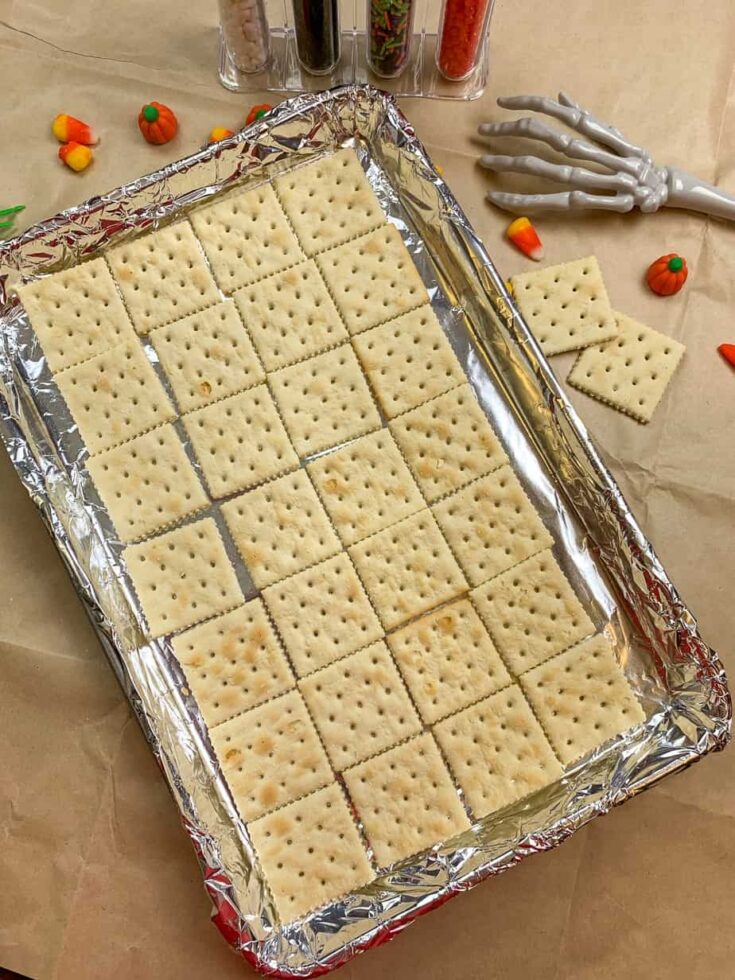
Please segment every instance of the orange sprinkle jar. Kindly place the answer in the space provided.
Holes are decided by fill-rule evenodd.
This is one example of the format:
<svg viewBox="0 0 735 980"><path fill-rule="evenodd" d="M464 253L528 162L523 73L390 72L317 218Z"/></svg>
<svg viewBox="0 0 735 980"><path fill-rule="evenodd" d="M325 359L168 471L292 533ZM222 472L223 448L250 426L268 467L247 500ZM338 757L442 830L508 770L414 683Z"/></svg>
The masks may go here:
<svg viewBox="0 0 735 980"><path fill-rule="evenodd" d="M459 81L465 79L472 74L480 57L489 22L494 0L444 0L436 52L436 61L439 72L449 81Z"/></svg>

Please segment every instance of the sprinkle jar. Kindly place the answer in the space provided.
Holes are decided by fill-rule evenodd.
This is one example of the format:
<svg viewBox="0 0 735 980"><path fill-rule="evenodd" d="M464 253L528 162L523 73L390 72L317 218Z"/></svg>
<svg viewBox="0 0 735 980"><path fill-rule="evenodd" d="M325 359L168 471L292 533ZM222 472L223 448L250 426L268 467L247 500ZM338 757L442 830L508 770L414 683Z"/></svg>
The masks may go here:
<svg viewBox="0 0 735 980"><path fill-rule="evenodd" d="M367 10L368 36L367 60L372 72L381 77L389 78L399 76L405 68L410 57L415 0L368 0Z"/></svg>
<svg viewBox="0 0 735 980"><path fill-rule="evenodd" d="M269 62L269 30L263 0L218 0L219 6L221 29L225 45L234 64L239 71L246 73L261 72Z"/></svg>
<svg viewBox="0 0 735 980"><path fill-rule="evenodd" d="M327 74L335 68L340 58L339 0L293 0L294 27L297 53L299 61L306 71L314 75Z"/></svg>
<svg viewBox="0 0 735 980"><path fill-rule="evenodd" d="M438 69L445 78L451 81L463 80L473 73L480 57L493 5L493 0L444 0L437 45L436 61Z"/></svg>

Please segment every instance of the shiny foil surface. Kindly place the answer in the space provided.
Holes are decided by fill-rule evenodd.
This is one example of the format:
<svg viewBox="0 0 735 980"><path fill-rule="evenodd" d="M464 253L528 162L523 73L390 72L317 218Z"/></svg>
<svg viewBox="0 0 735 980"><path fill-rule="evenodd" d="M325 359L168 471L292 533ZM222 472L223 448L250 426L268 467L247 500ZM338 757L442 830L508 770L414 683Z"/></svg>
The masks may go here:
<svg viewBox="0 0 735 980"><path fill-rule="evenodd" d="M696 622L670 582L510 298L481 243L392 98L367 86L351 86L294 98L236 136L36 226L0 248L0 433L19 475L50 530L170 786L199 858L217 924L226 939L262 973L287 977L317 976L398 932L416 916L533 853L556 846L590 819L727 743L731 725L731 703L721 662L700 637ZM122 547L83 467L87 454L14 291L14 284L75 264L120 242L175 218L207 199L251 186L343 145L354 146L391 221L399 228L426 283L435 310L484 410L501 438L517 474L554 537L554 553L597 627L609 637L646 713L646 722L567 769L563 779L532 797L481 820L459 838L381 872L370 885L289 925L281 926L243 824L220 773L204 725L166 639L148 641L143 616L121 560ZM237 570L247 598L255 594L241 562ZM157 369L152 347L143 346Z"/></svg>

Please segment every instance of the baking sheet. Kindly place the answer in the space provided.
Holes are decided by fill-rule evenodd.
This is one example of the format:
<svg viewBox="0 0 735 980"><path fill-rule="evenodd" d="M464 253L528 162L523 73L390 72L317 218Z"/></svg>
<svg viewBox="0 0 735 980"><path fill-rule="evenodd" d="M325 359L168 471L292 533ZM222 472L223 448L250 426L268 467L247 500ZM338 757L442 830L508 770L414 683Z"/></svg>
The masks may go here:
<svg viewBox="0 0 735 980"><path fill-rule="evenodd" d="M179 693L177 672L166 643L147 644L104 511L90 504L79 465L82 444L72 444L69 421L22 315L7 305L2 385L9 404L4 434L15 463L42 508L108 641L108 650L147 730L205 865L208 888L217 905L220 926L245 954L272 970L301 975L338 963L358 947L382 938L404 921L489 873L501 871L529 852L553 846L586 820L727 740L730 707L721 666L699 637L692 617L681 603L585 437L532 339L514 314L501 283L449 192L431 169L410 128L390 100L365 88L351 87L335 93L293 100L245 137L204 152L31 231L0 253L0 271L9 273L6 290L15 276L75 262L108 243L154 224L242 180L255 181L357 136L357 148L388 213L407 235L437 311L479 397L504 442L519 475L557 540L556 554L597 623L609 631L650 720L618 749L597 753L558 786L483 822L451 849L442 848L424 861L406 863L345 903L337 903L296 926L272 930L269 903L226 788L217 780L203 730Z"/></svg>

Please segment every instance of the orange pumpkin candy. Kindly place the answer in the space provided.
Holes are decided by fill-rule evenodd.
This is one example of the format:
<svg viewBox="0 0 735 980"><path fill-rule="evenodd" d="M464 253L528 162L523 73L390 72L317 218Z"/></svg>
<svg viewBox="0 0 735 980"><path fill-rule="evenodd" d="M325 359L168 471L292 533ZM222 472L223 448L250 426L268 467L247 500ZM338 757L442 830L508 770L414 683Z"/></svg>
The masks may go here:
<svg viewBox="0 0 735 980"><path fill-rule="evenodd" d="M256 104L251 107L245 121L245 125L249 125L256 121L260 120L264 116L274 107L269 104L265 103L263 104Z"/></svg>
<svg viewBox="0 0 735 980"><path fill-rule="evenodd" d="M670 253L657 259L648 269L646 279L649 288L655 293L662 296L667 296L675 294L683 287L688 275L688 267L685 259L675 253Z"/></svg>
<svg viewBox="0 0 735 980"><path fill-rule="evenodd" d="M138 117L139 128L146 141L152 144L160 145L169 142L176 134L178 127L176 116L170 108L163 104L154 101L142 107Z"/></svg>

